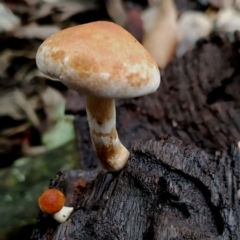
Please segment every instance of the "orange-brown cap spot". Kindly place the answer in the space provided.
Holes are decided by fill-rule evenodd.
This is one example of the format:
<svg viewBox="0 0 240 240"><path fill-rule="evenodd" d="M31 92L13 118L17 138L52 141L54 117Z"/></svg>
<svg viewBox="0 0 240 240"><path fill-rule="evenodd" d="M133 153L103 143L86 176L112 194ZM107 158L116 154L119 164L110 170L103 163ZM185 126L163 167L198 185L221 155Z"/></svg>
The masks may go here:
<svg viewBox="0 0 240 240"><path fill-rule="evenodd" d="M64 205L66 201L66 199L63 193L60 191L56 189L48 189L40 196L38 200L40 209L44 212L49 214L53 214L60 211Z"/></svg>

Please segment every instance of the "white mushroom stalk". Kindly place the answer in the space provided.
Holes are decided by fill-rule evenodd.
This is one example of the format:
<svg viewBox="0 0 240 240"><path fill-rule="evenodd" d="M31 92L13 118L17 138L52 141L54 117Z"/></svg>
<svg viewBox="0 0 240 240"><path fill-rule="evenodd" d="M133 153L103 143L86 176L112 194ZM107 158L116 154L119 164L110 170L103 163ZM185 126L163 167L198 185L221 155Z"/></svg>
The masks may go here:
<svg viewBox="0 0 240 240"><path fill-rule="evenodd" d="M123 146L118 137L116 126L116 121L115 100L111 99L89 96L87 96L86 101L86 108L92 142L96 153L103 167L108 170L113 171L117 171L121 169L126 165L129 155L129 151Z"/></svg>
<svg viewBox="0 0 240 240"><path fill-rule="evenodd" d="M61 223L63 223L68 220L68 219L73 211L74 208L73 207L69 207L63 206L61 210L58 212L57 212L51 216L58 222Z"/></svg>

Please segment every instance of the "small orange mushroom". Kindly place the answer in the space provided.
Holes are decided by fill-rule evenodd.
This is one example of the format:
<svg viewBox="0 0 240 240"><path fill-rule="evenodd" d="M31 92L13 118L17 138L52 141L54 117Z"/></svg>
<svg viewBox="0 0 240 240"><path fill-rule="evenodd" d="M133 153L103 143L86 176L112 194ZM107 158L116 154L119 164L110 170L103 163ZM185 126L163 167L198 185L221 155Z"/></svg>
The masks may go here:
<svg viewBox="0 0 240 240"><path fill-rule="evenodd" d="M62 192L57 189L48 189L40 196L38 200L40 209L44 212L50 215L57 221L61 223L66 221L70 215L73 210L73 207L68 207L64 206L66 202L66 200L65 196Z"/></svg>

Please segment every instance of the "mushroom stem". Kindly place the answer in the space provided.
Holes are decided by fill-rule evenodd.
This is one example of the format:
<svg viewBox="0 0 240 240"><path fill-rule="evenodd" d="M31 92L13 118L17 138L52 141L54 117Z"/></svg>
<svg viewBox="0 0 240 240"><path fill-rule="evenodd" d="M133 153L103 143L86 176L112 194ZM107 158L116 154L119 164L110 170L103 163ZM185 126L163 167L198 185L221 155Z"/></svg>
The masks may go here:
<svg viewBox="0 0 240 240"><path fill-rule="evenodd" d="M60 223L62 223L68 220L69 217L73 211L73 207L69 207L63 206L63 208L58 212L52 215L55 220Z"/></svg>
<svg viewBox="0 0 240 240"><path fill-rule="evenodd" d="M125 165L129 156L129 151L123 146L118 137L116 126L116 122L115 99L110 99L90 96L86 96L86 108L89 125L92 142L96 153L102 165L106 170L115 171L121 170Z"/></svg>

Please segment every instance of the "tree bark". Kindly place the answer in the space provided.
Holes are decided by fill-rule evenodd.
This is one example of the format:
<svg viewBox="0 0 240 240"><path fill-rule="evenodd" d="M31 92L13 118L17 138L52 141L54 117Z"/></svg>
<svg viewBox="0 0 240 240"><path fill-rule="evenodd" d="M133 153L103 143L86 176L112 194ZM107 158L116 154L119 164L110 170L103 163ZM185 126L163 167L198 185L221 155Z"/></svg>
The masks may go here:
<svg viewBox="0 0 240 240"><path fill-rule="evenodd" d="M120 173L98 173L94 171L84 172L80 170L71 170L61 174L51 183L51 187L58 188L67 195L68 205L76 206L74 212L68 221L58 226L48 215L40 214L39 221L32 236L33 240L57 240L61 239L72 240L109 239L113 240L118 239L126 240L153 239L240 239L239 218L240 214L239 195L239 183L240 175L239 171L240 153L237 147L233 144L229 152L221 151L215 156L208 154L194 146L184 146L181 141L173 137L167 136L158 142L136 143L132 148L128 164ZM85 180L88 185L82 184Z"/></svg>

